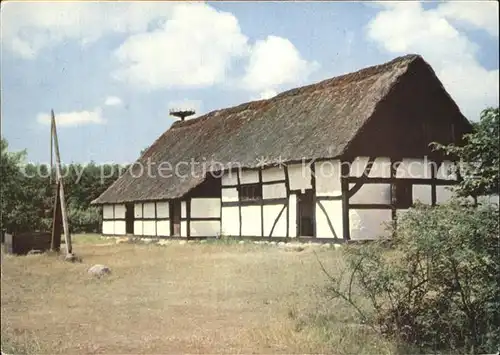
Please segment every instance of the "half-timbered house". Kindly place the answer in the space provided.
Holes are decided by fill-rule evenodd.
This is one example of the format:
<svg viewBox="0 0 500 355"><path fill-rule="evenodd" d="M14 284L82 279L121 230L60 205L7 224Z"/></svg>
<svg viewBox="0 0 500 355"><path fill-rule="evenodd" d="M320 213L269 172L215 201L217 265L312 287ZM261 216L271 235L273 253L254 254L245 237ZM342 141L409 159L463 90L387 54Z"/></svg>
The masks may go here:
<svg viewBox="0 0 500 355"><path fill-rule="evenodd" d="M470 125L428 64L419 55L407 55L383 64L281 93L274 98L247 103L234 107L215 111L194 119L177 121L146 150L135 164L98 198L93 202L103 206L102 233L106 235L127 235L163 238L192 238L222 236L281 239L303 238L341 242L349 240L370 239L386 235L385 225L418 201L433 205L447 200L451 193L447 188L455 183L456 177L449 174L449 168L453 161L429 147L430 142L460 143L462 135L470 130Z"/></svg>

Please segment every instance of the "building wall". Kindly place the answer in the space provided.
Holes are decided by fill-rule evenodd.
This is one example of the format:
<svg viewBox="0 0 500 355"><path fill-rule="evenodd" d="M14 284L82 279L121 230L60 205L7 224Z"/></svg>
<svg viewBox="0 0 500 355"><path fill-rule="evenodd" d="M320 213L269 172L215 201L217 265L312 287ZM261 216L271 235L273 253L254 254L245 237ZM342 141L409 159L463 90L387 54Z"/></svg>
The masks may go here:
<svg viewBox="0 0 500 355"><path fill-rule="evenodd" d="M155 237L170 237L170 207L168 201L158 201L154 202L134 203L134 236Z"/></svg>
<svg viewBox="0 0 500 355"><path fill-rule="evenodd" d="M185 227L181 229L181 236L200 237L214 237L220 235L221 223L221 198L205 198L197 197L189 199L189 204L186 204L186 209L189 208L189 218L187 215L183 222Z"/></svg>
<svg viewBox="0 0 500 355"><path fill-rule="evenodd" d="M103 205L103 214L102 233L105 235L126 235L125 209L125 204L109 204L107 205Z"/></svg>
<svg viewBox="0 0 500 355"><path fill-rule="evenodd" d="M315 208L316 238L343 238L343 234L342 203L341 199L342 195L341 188L341 166L339 160L326 160L328 161L316 162L314 165L316 200Z"/></svg>
<svg viewBox="0 0 500 355"><path fill-rule="evenodd" d="M181 203L181 214L180 233L182 237L210 237L220 235L250 237L297 237L297 206L298 196L304 196L309 189L313 191L313 211L314 237L320 239L325 238L342 240L344 236L344 206L348 207L348 232L352 240L372 239L390 235L387 226L391 222L394 212L398 215L416 202L428 204L446 202L452 195L450 188L457 177L450 171L454 163L446 161L438 165L424 159L404 159L392 171L390 158L357 157L347 170L349 176L341 177L341 160L334 159L310 163L306 162L271 168L235 171L227 171L218 182L219 186L211 193L212 187L200 189L204 193L187 195ZM140 236L167 237L171 234L169 201L152 202L136 203L134 211L134 234ZM105 205L103 209L103 234L125 234L125 205ZM398 202L401 181L409 200L408 205L402 206ZM259 186L260 195L251 197L242 195L242 191L248 191L249 185ZM347 197L342 197L342 185L349 190ZM397 208L393 211L394 200Z"/></svg>
<svg viewBox="0 0 500 355"><path fill-rule="evenodd" d="M274 167L269 169L257 170L227 171L221 179L221 212L221 234L229 236L258 237L287 237L290 231L290 221L291 217L286 179L286 170L282 167ZM242 187L258 184L262 196L252 200L243 198L239 193Z"/></svg>

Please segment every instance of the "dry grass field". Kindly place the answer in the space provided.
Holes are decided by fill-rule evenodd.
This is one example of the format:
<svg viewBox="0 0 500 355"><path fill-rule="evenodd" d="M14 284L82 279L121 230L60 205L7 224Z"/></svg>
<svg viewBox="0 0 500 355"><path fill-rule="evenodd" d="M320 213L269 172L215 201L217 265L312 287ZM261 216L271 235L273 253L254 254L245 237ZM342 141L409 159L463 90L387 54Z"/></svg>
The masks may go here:
<svg viewBox="0 0 500 355"><path fill-rule="evenodd" d="M180 245L176 243L165 245L114 244L94 238L76 236L74 251L84 262L71 264L54 255L13 256L2 254L1 320L2 350L8 353L121 354L156 353L234 353L273 354L280 353L381 354L394 352L394 348L367 328L359 325L351 309L339 301L329 299L324 292L327 280L317 261L317 256L333 274L343 267L340 250L315 247L299 251L288 251L272 245L200 243ZM86 270L94 264L106 264L112 269L112 275L99 279L90 277Z"/></svg>

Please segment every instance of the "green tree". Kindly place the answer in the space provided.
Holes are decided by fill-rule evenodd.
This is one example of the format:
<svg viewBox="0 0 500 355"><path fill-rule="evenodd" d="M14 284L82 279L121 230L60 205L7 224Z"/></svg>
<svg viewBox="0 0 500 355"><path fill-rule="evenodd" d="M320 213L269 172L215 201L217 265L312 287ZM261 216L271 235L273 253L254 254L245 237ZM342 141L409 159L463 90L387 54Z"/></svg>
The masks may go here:
<svg viewBox="0 0 500 355"><path fill-rule="evenodd" d="M443 151L447 154L459 158L461 162L460 167L460 172L462 179L456 193L462 196L471 196L475 197L485 195L498 194L499 190L499 168L500 164L499 133L500 129L499 112L499 107L496 108L487 108L481 114L480 121L472 123L473 127L473 132L464 136L464 145L448 145L434 144L435 148Z"/></svg>
<svg viewBox="0 0 500 355"><path fill-rule="evenodd" d="M13 153L8 151L8 144L6 140L2 138L1 143L1 211L1 227L10 231L37 230L43 227L43 210L39 210L40 202L44 199L45 191L40 189L40 181L36 179L32 180L28 177L36 168L32 165L25 165L24 160L26 156L26 151Z"/></svg>

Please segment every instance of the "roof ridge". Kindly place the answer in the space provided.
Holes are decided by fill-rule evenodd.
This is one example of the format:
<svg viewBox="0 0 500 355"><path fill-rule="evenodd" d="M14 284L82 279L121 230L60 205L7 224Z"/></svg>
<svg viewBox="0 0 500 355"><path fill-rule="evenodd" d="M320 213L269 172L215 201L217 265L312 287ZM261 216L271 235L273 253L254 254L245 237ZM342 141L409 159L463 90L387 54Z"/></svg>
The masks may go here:
<svg viewBox="0 0 500 355"><path fill-rule="evenodd" d="M259 109L280 100L288 97L292 97L309 92L315 89L329 87L338 84L342 85L350 83L357 78L363 80L388 69L399 63L404 63L407 65L417 59L424 59L418 54L406 54L406 55L395 58L390 61L384 63L362 68L358 70L322 80L318 82L299 87L294 88L284 91L269 99L263 99L246 102L230 107L211 111L201 116L184 121L176 121L171 125L170 129L174 129L187 127L213 117L222 111L226 113L234 113L243 111L249 109Z"/></svg>

